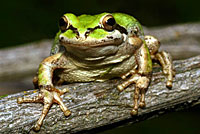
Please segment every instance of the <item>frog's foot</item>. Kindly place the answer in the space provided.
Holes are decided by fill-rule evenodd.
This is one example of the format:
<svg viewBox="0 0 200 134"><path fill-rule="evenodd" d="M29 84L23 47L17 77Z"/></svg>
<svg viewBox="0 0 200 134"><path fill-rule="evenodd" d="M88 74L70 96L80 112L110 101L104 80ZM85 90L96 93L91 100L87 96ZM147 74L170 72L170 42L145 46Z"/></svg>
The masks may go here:
<svg viewBox="0 0 200 134"><path fill-rule="evenodd" d="M159 46L160 48L160 43L155 37L148 35L146 36L145 37L145 41L149 49L151 56L152 59L159 62L161 65L163 69L163 73L167 76L167 81L166 86L169 88L173 87L172 86L173 77L175 76L175 70L174 72L173 66L172 59L170 54L164 51L158 52Z"/></svg>
<svg viewBox="0 0 200 134"><path fill-rule="evenodd" d="M132 115L136 115L138 112L138 107L143 108L145 107L145 93L147 88L148 88L150 81L148 77L146 76L142 76L138 74L133 74L128 80L117 86L118 90L122 91L123 90L128 86L131 84L135 83L136 84L135 88L134 99L134 104L133 108L131 112ZM139 95L141 95L140 97L140 101L138 106Z"/></svg>
<svg viewBox="0 0 200 134"><path fill-rule="evenodd" d="M44 105L42 113L39 119L33 128L35 131L39 131L43 121L49 110L52 104L55 103L59 104L60 107L63 112L64 112L65 116L69 116L71 113L64 104L61 98L59 97L63 94L69 91L67 90L69 89L58 90L60 89L52 88L41 88L40 93L39 92L38 96L31 98L19 98L17 99L17 103L21 104L22 103L26 103L31 102L35 103L36 102L43 103Z"/></svg>

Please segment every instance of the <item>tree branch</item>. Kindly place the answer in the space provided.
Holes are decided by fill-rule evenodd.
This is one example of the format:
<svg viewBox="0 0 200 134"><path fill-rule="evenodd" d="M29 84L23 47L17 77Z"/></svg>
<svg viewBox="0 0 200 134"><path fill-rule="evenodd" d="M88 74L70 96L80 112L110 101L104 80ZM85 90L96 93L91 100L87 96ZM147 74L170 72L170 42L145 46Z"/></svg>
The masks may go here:
<svg viewBox="0 0 200 134"><path fill-rule="evenodd" d="M66 118L58 106L59 105L53 105L45 120L39 133L69 133L82 132L107 125L111 126L115 125L119 126L125 123L133 123L152 117L154 117L164 112L166 112L196 105L200 103L200 55L186 60L175 61L176 76L173 84L173 88L170 90L165 87L166 78L163 75L159 67L155 67L151 84L146 94L146 109L139 109L138 116L131 117L130 113L133 103L133 95L134 85L128 88L124 91L120 93L116 88L116 85L123 81L118 79L110 80L105 82L77 83L67 85L59 88L69 88L70 92L63 95L64 102L72 112L70 117ZM16 98L21 96L32 97L38 94L32 90L25 93L17 93L0 99L0 133L26 133L30 131L30 133L36 133L30 129L40 116L43 106L40 104L33 103L21 104L20 105L16 103Z"/></svg>

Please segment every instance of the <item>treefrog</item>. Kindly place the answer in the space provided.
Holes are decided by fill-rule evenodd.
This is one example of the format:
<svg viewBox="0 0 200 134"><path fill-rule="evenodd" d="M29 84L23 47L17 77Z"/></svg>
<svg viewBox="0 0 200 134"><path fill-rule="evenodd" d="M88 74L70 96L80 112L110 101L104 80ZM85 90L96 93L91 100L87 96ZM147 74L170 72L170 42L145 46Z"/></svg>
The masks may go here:
<svg viewBox="0 0 200 134"><path fill-rule="evenodd" d="M132 84L135 84L135 88L133 98L133 109L129 112L133 115L137 115L139 106L141 108L145 107L145 93L150 83L152 74L152 60L157 62L163 67L163 72L167 77L166 87L171 88L174 75L172 60L170 54L164 51L159 52L160 42L155 37L148 35L144 35L141 24L132 16L122 13L103 13L96 15L84 15L76 16L71 13L66 13L59 19L59 26L60 30L57 34L49 56L40 63L38 71L38 76L33 79L35 86L39 88L39 95L33 98L18 98L17 103L32 102L42 102L44 106L42 113L34 128L36 131L40 130L43 121L53 103L57 103L59 105L65 116L69 116L71 112L65 105L60 97L62 95L68 91L55 88L55 85L60 85L66 82L70 83L77 82L105 81L106 80L117 77L124 79L124 82L117 86L118 91L122 91Z"/></svg>

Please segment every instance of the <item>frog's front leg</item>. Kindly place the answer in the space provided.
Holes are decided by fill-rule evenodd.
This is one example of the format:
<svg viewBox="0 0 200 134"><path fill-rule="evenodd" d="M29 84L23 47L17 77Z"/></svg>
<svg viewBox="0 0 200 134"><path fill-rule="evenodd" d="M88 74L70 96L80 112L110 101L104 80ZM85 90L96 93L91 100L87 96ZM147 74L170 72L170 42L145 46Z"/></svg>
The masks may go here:
<svg viewBox="0 0 200 134"><path fill-rule="evenodd" d="M136 59L137 63L137 68L134 68L127 73L122 76L122 79L126 78L129 74L130 75L132 76L126 81L119 85L118 86L117 88L121 91L131 84L135 83L134 103L133 109L131 112L132 115L136 115L138 112L138 107L142 107L141 108L145 107L145 93L149 85L152 71L152 64L150 56L148 49L146 45L140 38L136 37L130 37L136 39L132 40L134 42L129 42L133 45L137 45L140 46L140 47L135 54ZM140 101L138 106L138 104L139 96L140 96ZM141 94L141 96L139 95Z"/></svg>
<svg viewBox="0 0 200 134"><path fill-rule="evenodd" d="M169 88L173 87L172 86L173 77L175 76L175 72L173 68L173 65L171 55L167 52L163 51L159 52L158 50L160 46L160 42L154 37L149 35L147 36L145 36L145 40L150 52L151 56L152 59L159 62L161 65L163 69L163 72L166 76L167 74L167 81L166 86Z"/></svg>
<svg viewBox="0 0 200 134"><path fill-rule="evenodd" d="M71 113L64 104L61 98L59 97L63 94L67 92L67 89L61 90L57 89L54 87L52 82L53 72L56 68L59 68L59 65L56 63L59 63L59 60L62 55L62 53L58 53L49 57L42 61L39 68L38 77L38 85L40 89L40 93L36 97L32 98L18 98L17 102L20 104L26 102L39 102L44 104L44 108L43 109L42 114L37 122L33 128L34 130L38 131L40 128L44 119L48 112L52 104L55 103L59 104L60 107L63 112L64 112L65 116L69 116Z"/></svg>

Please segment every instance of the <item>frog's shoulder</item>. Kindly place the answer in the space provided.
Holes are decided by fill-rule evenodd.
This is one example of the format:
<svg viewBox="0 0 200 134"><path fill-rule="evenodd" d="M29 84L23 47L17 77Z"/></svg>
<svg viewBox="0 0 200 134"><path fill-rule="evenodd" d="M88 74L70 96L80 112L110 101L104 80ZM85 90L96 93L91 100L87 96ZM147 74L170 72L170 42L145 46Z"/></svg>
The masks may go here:
<svg viewBox="0 0 200 134"><path fill-rule="evenodd" d="M134 24L140 23L137 21L137 19L130 15L123 13L112 13L112 15L113 15L115 19L118 24L127 28Z"/></svg>
<svg viewBox="0 0 200 134"><path fill-rule="evenodd" d="M135 31L138 31L138 34L141 36L145 35L144 34L142 26L138 20L134 17L130 15L123 13L112 13L112 14L115 19L117 23L118 24L126 29L129 34L130 34Z"/></svg>

